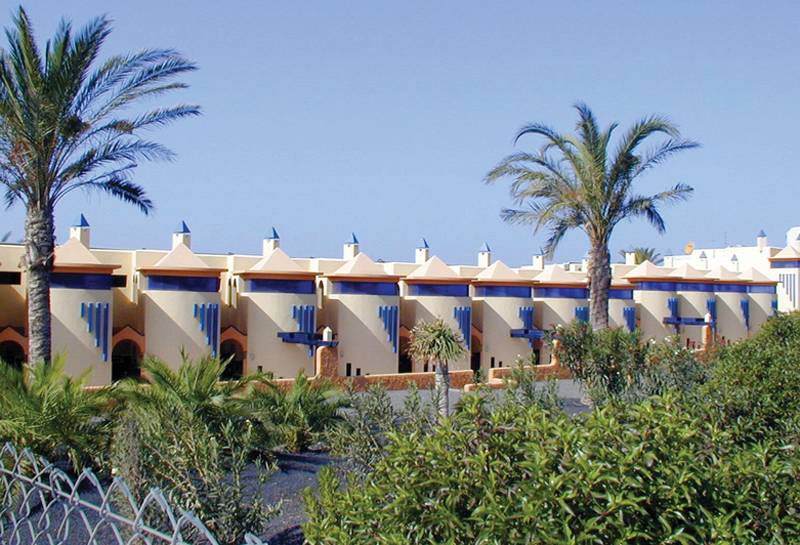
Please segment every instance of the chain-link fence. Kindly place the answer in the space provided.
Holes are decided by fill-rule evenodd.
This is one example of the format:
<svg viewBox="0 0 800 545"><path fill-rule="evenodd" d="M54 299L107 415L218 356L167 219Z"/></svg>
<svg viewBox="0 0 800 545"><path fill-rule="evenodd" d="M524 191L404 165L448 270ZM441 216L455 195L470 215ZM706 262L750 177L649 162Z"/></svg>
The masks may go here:
<svg viewBox="0 0 800 545"><path fill-rule="evenodd" d="M117 478L104 485L90 469L85 469L75 478L46 460L33 454L27 449L20 451L7 442L0 450L0 543L13 545L219 545L217 540L201 521L188 511L172 508L161 491L154 489L139 503L134 498L124 480ZM255 536L247 536L245 545L267 545Z"/></svg>

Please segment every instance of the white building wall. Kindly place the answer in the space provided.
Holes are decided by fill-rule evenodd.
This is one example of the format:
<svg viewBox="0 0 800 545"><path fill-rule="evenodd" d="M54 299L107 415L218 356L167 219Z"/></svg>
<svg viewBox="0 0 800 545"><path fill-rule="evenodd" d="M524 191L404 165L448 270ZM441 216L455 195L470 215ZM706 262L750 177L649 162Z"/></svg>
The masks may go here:
<svg viewBox="0 0 800 545"><path fill-rule="evenodd" d="M534 306L532 299L511 297L484 297L475 299L476 305L474 322L482 332L481 363L481 369L488 370L494 357L495 367L505 366L509 367L514 365L517 358L528 359L533 351L527 339L517 338L511 338L510 333L511 329L519 329L523 327L523 323L519 315L519 307Z"/></svg>
<svg viewBox="0 0 800 545"><path fill-rule="evenodd" d="M328 314L333 320L332 327L339 342L338 348L339 360L339 374L344 376L349 362L352 376L356 375L359 369L361 375L398 373L399 338L398 334L398 352L394 351L383 322L378 312L380 306L399 306L399 296L354 294L330 294L327 304L331 307Z"/></svg>

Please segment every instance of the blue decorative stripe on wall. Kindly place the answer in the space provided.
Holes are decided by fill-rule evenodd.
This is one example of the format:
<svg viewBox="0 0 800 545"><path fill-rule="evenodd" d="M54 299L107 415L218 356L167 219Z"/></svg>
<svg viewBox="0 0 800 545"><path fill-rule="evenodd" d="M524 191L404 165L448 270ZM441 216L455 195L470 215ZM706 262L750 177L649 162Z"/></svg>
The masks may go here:
<svg viewBox="0 0 800 545"><path fill-rule="evenodd" d="M800 260L794 260L790 261L775 261L771 262L771 268L800 268Z"/></svg>
<svg viewBox="0 0 800 545"><path fill-rule="evenodd" d="M773 315L776 316L778 315L778 301L777 299L773 299L772 301L772 305Z"/></svg>
<svg viewBox="0 0 800 545"><path fill-rule="evenodd" d="M758 293L773 294L777 293L776 285L749 285L748 288L748 293Z"/></svg>
<svg viewBox="0 0 800 545"><path fill-rule="evenodd" d="M333 294L340 294L375 295L391 296L395 296L399 295L399 285L394 282L377 282L355 281L333 281Z"/></svg>
<svg viewBox="0 0 800 545"><path fill-rule="evenodd" d="M193 316L198 320L200 329L205 335L206 339L206 343L211 349L212 356L216 358L217 352L217 348L219 340L219 304L195 304L193 308Z"/></svg>
<svg viewBox="0 0 800 545"><path fill-rule="evenodd" d="M668 308L670 312L670 317L675 320L679 320L679 303L678 299L673 297L668 299L667 304ZM676 333L679 329L679 324L676 323L674 327L675 327Z"/></svg>
<svg viewBox="0 0 800 545"><path fill-rule="evenodd" d="M636 307L624 307L623 310L623 315L628 329L632 333L636 328Z"/></svg>
<svg viewBox="0 0 800 545"><path fill-rule="evenodd" d="M203 292L209 293L219 291L219 277L169 276L156 275L154 276L148 276L148 289L152 290L167 291L176 291Z"/></svg>
<svg viewBox="0 0 800 545"><path fill-rule="evenodd" d="M585 322L589 322L589 307L585 306L575 307L575 317L578 321Z"/></svg>
<svg viewBox="0 0 800 545"><path fill-rule="evenodd" d="M108 274L80 273L73 273L55 272L51 274L51 288L81 289L92 290L109 290L112 286L112 276Z"/></svg>
<svg viewBox="0 0 800 545"><path fill-rule="evenodd" d="M741 299L740 303L742 314L746 329L749 331L750 327L750 307L749 303L750 303L749 299Z"/></svg>
<svg viewBox="0 0 800 545"><path fill-rule="evenodd" d="M398 345L399 323L399 307L395 305L396 306L378 306L378 315L383 323L384 329L387 333L387 339L391 344L394 353L397 353Z"/></svg>
<svg viewBox="0 0 800 545"><path fill-rule="evenodd" d="M442 296L465 297L469 296L469 286L465 284L409 284L409 293L413 296Z"/></svg>
<svg viewBox="0 0 800 545"><path fill-rule="evenodd" d="M647 281L636 283L635 289L639 291L683 291L731 293L775 293L775 286L769 285L734 284L730 283L701 283L679 282L661 282Z"/></svg>
<svg viewBox="0 0 800 545"><path fill-rule="evenodd" d="M534 296L538 298L563 298L584 299L588 299L589 295L589 290L585 288L545 287L536 287L534 290Z"/></svg>
<svg viewBox="0 0 800 545"><path fill-rule="evenodd" d="M250 279L245 282L246 291L251 292L280 293L311 294L315 294L315 285L313 280L299 280L277 279Z"/></svg>
<svg viewBox="0 0 800 545"><path fill-rule="evenodd" d="M530 287L524 286L502 285L480 285L475 287L475 297L509 297L530 299L532 291Z"/></svg>
<svg viewBox="0 0 800 545"><path fill-rule="evenodd" d="M748 290L748 286L743 284L716 284L714 288L714 292L725 293L746 293Z"/></svg>
<svg viewBox="0 0 800 545"><path fill-rule="evenodd" d="M100 347L103 361L108 361L108 344L110 313L110 303L81 303L80 308L80 315L87 323L87 331L94 336L94 341L95 347Z"/></svg>
<svg viewBox="0 0 800 545"><path fill-rule="evenodd" d="M608 290L608 297L611 299L622 299L626 300L633 299L633 289L625 289L613 288Z"/></svg>
<svg viewBox="0 0 800 545"><path fill-rule="evenodd" d="M309 336L309 337L315 333L316 325L315 321L316 315L316 307L313 305L293 305L292 310L292 317L297 323L298 332ZM308 353L309 357L313 357L314 353L314 346L310 344L308 346Z"/></svg>
<svg viewBox="0 0 800 545"><path fill-rule="evenodd" d="M717 310L717 301L713 298L708 298L706 305L708 313L711 315L711 326L713 330L716 330Z"/></svg>
<svg viewBox="0 0 800 545"><path fill-rule="evenodd" d="M471 345L471 306L454 307L454 317L458 323L459 329L462 334L467 349L469 352Z"/></svg>

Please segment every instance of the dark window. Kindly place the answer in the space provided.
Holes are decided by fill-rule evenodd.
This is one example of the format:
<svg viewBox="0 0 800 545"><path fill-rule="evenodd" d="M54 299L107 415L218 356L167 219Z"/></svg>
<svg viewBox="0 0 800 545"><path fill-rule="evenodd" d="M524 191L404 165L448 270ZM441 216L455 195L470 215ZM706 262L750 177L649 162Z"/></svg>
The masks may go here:
<svg viewBox="0 0 800 545"><path fill-rule="evenodd" d="M19 285L21 282L21 272L0 272L0 285Z"/></svg>
<svg viewBox="0 0 800 545"><path fill-rule="evenodd" d="M341 281L336 281L333 285L333 293L340 294L380 295L386 295L391 296L399 294L399 287L397 283L377 282Z"/></svg>
<svg viewBox="0 0 800 545"><path fill-rule="evenodd" d="M410 295L415 296L443 296L466 297L469 295L469 286L465 284L410 284L409 289Z"/></svg>
<svg viewBox="0 0 800 545"><path fill-rule="evenodd" d="M361 368L356 368L356 376L360 376L361 374Z"/></svg>
<svg viewBox="0 0 800 545"><path fill-rule="evenodd" d="M127 275L112 275L112 287L119 288L123 288L127 286Z"/></svg>
<svg viewBox="0 0 800 545"><path fill-rule="evenodd" d="M476 371L480 370L481 357L481 353L479 352L473 352L471 355L471 370Z"/></svg>
<svg viewBox="0 0 800 545"><path fill-rule="evenodd" d="M148 289L152 290L206 292L209 293L219 291L219 277L164 276L158 275L148 277Z"/></svg>
<svg viewBox="0 0 800 545"><path fill-rule="evenodd" d="M105 290L111 288L111 275L105 274L85 273L61 273L57 272L51 274L51 288L83 289L92 290Z"/></svg>
<svg viewBox="0 0 800 545"><path fill-rule="evenodd" d="M495 357L491 357L490 360L490 367L493 368L495 367Z"/></svg>
<svg viewBox="0 0 800 545"><path fill-rule="evenodd" d="M408 355L404 353L399 356L399 364L398 373L410 373L412 370L412 359Z"/></svg>
<svg viewBox="0 0 800 545"><path fill-rule="evenodd" d="M122 340L113 347L112 354L112 381L116 381L128 378L140 379L140 363L141 355L135 343L130 340Z"/></svg>
<svg viewBox="0 0 800 545"><path fill-rule="evenodd" d="M346 376L351 376L352 374L352 364L350 363L346 363Z"/></svg>
<svg viewBox="0 0 800 545"><path fill-rule="evenodd" d="M242 377L244 369L244 363L245 355L240 344L234 340L229 339L221 343L220 350L220 356L223 361L230 359L221 377L224 380L235 380Z"/></svg>
<svg viewBox="0 0 800 545"><path fill-rule="evenodd" d="M246 291L251 292L282 293L314 294L314 280L308 280L267 279L251 279L246 282Z"/></svg>
<svg viewBox="0 0 800 545"><path fill-rule="evenodd" d="M0 360L20 370L25 360L24 351L22 347L17 343L13 341L0 342Z"/></svg>

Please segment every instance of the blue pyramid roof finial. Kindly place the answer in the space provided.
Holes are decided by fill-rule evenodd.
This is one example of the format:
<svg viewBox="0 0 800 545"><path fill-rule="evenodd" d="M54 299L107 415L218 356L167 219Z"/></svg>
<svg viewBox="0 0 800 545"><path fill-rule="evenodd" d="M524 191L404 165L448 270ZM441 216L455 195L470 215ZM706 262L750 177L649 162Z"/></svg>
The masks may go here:
<svg viewBox="0 0 800 545"><path fill-rule="evenodd" d="M181 223L176 231L177 234L190 234L191 232L185 221L181 221Z"/></svg>
<svg viewBox="0 0 800 545"><path fill-rule="evenodd" d="M347 244L359 244L359 242L355 234L356 233L351 233L351 240L347 242L349 243Z"/></svg>
<svg viewBox="0 0 800 545"><path fill-rule="evenodd" d="M760 239L761 237L765 237L767 236L764 230L762 228L757 235Z"/></svg>
<svg viewBox="0 0 800 545"><path fill-rule="evenodd" d="M707 259L707 255L706 255L705 251L701 251L701 252L699 256L700 259Z"/></svg>
<svg viewBox="0 0 800 545"><path fill-rule="evenodd" d="M268 238L270 240L278 240L280 239L279 235L274 226L271 229L271 233Z"/></svg>
<svg viewBox="0 0 800 545"><path fill-rule="evenodd" d="M429 245L426 239L423 237L419 246L418 247L418 248L423 249L429 249Z"/></svg>
<svg viewBox="0 0 800 545"><path fill-rule="evenodd" d="M87 220L83 214L81 213L77 219L75 221L72 226L77 227L86 228L90 226Z"/></svg>
<svg viewBox="0 0 800 545"><path fill-rule="evenodd" d="M731 262L738 262L738 256L737 258L736 254L733 254L731 258Z"/></svg>
<svg viewBox="0 0 800 545"><path fill-rule="evenodd" d="M491 248L489 246L487 242L484 242L479 251L483 253L484 252L491 252Z"/></svg>

